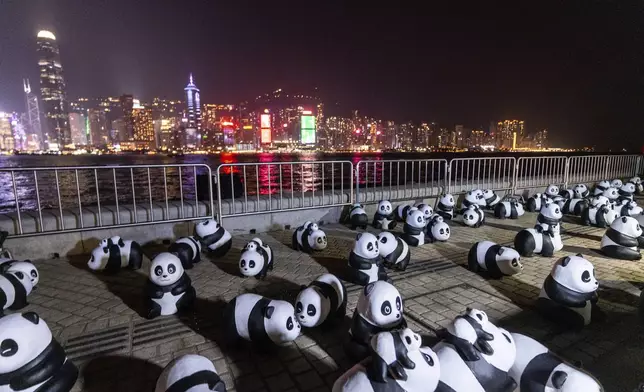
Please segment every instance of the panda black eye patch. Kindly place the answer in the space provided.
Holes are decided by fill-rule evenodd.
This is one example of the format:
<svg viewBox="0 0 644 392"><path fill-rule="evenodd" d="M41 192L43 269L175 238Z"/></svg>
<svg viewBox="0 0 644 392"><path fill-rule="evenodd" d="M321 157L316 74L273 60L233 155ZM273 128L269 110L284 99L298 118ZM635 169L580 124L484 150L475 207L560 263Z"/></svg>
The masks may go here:
<svg viewBox="0 0 644 392"><path fill-rule="evenodd" d="M286 327L289 331L293 329L294 325L292 318L293 317L288 317L286 324Z"/></svg>
<svg viewBox="0 0 644 392"><path fill-rule="evenodd" d="M368 251L372 251L374 248L373 244L370 241L367 245L367 249Z"/></svg>
<svg viewBox="0 0 644 392"><path fill-rule="evenodd" d="M301 302L297 302L296 307L296 313L301 313L303 309L303 306Z"/></svg>
<svg viewBox="0 0 644 392"><path fill-rule="evenodd" d="M161 276L163 272L163 268L161 266L157 266L157 268L156 266L154 272L156 276Z"/></svg>
<svg viewBox="0 0 644 392"><path fill-rule="evenodd" d="M590 273L588 271L584 271L582 274L582 281L586 283L590 282Z"/></svg>
<svg viewBox="0 0 644 392"><path fill-rule="evenodd" d="M0 344L0 356L5 357L9 357L15 355L18 351L18 345L14 340L10 339L4 339Z"/></svg>
<svg viewBox="0 0 644 392"><path fill-rule="evenodd" d="M392 311L392 309L391 305L389 301L385 301L381 306L381 313L384 315L390 315Z"/></svg>
<svg viewBox="0 0 644 392"><path fill-rule="evenodd" d="M307 307L307 314L310 316L315 316L316 312L317 312L315 307L311 304L310 303Z"/></svg>
<svg viewBox="0 0 644 392"><path fill-rule="evenodd" d="M176 270L176 266L175 268L174 264L169 264L168 268L168 272L171 274L173 274Z"/></svg>

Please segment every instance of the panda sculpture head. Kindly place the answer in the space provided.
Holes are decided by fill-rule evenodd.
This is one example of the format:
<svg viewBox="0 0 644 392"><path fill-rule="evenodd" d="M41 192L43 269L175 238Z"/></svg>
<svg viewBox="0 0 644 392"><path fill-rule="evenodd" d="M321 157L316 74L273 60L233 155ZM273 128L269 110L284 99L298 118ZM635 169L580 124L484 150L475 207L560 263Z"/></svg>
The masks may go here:
<svg viewBox="0 0 644 392"><path fill-rule="evenodd" d="M553 372L550 378L550 382L553 388L552 392L575 392L579 391L590 392L601 392L602 390L597 380L596 380L588 374L582 371L575 369L568 365L566 365Z"/></svg>
<svg viewBox="0 0 644 392"><path fill-rule="evenodd" d="M320 325L327 317L331 311L331 304L330 299L324 296L323 293L314 286L305 286L299 293L296 299L295 312L295 316L300 324L305 327L310 328Z"/></svg>
<svg viewBox="0 0 644 392"><path fill-rule="evenodd" d="M428 222L431 217L434 213L432 207L428 205L423 203L424 204L420 204L417 206L418 210L422 212L424 216L426 222Z"/></svg>
<svg viewBox="0 0 644 392"><path fill-rule="evenodd" d="M217 232L221 228L220 224L214 219L209 219L199 223L195 225L195 233L198 238L205 238Z"/></svg>
<svg viewBox="0 0 644 392"><path fill-rule="evenodd" d="M610 228L622 234L627 236L636 238L641 237L643 233L642 229L639 224L638 220L632 217L623 216L623 217L614 220L610 226Z"/></svg>
<svg viewBox="0 0 644 392"><path fill-rule="evenodd" d="M21 271L8 271L4 274L9 275L13 275L21 284L24 287L26 295L28 295L32 292L33 288L33 286L32 281L29 275L24 273Z"/></svg>
<svg viewBox="0 0 644 392"><path fill-rule="evenodd" d="M151 263L149 273L149 278L151 282L158 286L169 286L177 282L182 277L184 270L180 259L175 254L164 252L156 256Z"/></svg>
<svg viewBox="0 0 644 392"><path fill-rule="evenodd" d="M429 226L431 233L432 237L439 241L447 241L450 237L451 234L449 225L442 220L437 219L434 223Z"/></svg>
<svg viewBox="0 0 644 392"><path fill-rule="evenodd" d="M618 188L610 187L603 191L602 195L609 199L610 201L614 201L615 200L619 197L619 193Z"/></svg>
<svg viewBox="0 0 644 392"><path fill-rule="evenodd" d="M99 246L94 248L91 254L90 259L88 262L88 267L92 270L101 270L106 266L110 256L110 246L103 247Z"/></svg>
<svg viewBox="0 0 644 392"><path fill-rule="evenodd" d="M621 179L615 179L611 181L610 186L617 189L621 188L623 185L623 183Z"/></svg>
<svg viewBox="0 0 644 392"><path fill-rule="evenodd" d="M558 186L553 184L551 184L546 188L545 193L545 194L549 197L553 198L559 195L560 190Z"/></svg>
<svg viewBox="0 0 644 392"><path fill-rule="evenodd" d="M412 351L416 351L420 349L422 345L422 340L420 336L414 332L409 328L405 328L399 331L399 335L408 352ZM375 335L372 339L376 339Z"/></svg>
<svg viewBox="0 0 644 392"><path fill-rule="evenodd" d="M243 251L257 251L260 246L263 246L263 241L259 238L254 238L246 244L243 249Z"/></svg>
<svg viewBox="0 0 644 392"><path fill-rule="evenodd" d="M628 197L633 195L636 191L636 186L634 183L630 182L626 182L619 188L618 193L622 196L626 196Z"/></svg>
<svg viewBox="0 0 644 392"><path fill-rule="evenodd" d="M404 305L399 291L390 283L383 281L376 281L367 285L362 291L357 304L356 309L363 318L373 325L385 328L392 328L399 324L403 319L403 313Z"/></svg>
<svg viewBox="0 0 644 392"><path fill-rule="evenodd" d="M0 318L0 374L5 375L18 369L23 367L36 358L52 343L52 334L46 323L35 312L29 312L25 313L13 313Z"/></svg>
<svg viewBox="0 0 644 392"><path fill-rule="evenodd" d="M248 277L257 276L261 271L264 266L265 261L261 253L258 252L256 247L254 250L249 249L245 251L241 254L239 265L241 274Z"/></svg>
<svg viewBox="0 0 644 392"><path fill-rule="evenodd" d="M264 321L266 333L270 336L272 341L280 343L286 343L294 340L301 334L301 326L295 315L295 309L291 304L285 301L277 300L273 300L263 311L265 320Z"/></svg>
<svg viewBox="0 0 644 392"><path fill-rule="evenodd" d="M588 196L589 192L588 187L584 184L578 184L573 187L574 195L575 193L575 198L584 198Z"/></svg>
<svg viewBox="0 0 644 392"><path fill-rule="evenodd" d="M599 285L594 272L594 267L591 262L585 259L580 253L576 255L569 256L559 259L554 265L550 274L555 281L565 287L573 291L580 293L591 293L597 290Z"/></svg>
<svg viewBox="0 0 644 392"><path fill-rule="evenodd" d="M594 196L591 200L591 206L599 207L601 206L605 206L607 207L611 205L610 201L607 197L602 195Z"/></svg>
<svg viewBox="0 0 644 392"><path fill-rule="evenodd" d="M373 234L367 232L363 233L359 233L356 237L353 249L353 253L366 259L373 259L379 257L379 242L377 237Z"/></svg>
<svg viewBox="0 0 644 392"><path fill-rule="evenodd" d="M387 216L393 213L393 209L392 205L389 201L385 200L383 200L379 202L377 209L377 213L381 215L385 215Z"/></svg>
<svg viewBox="0 0 644 392"><path fill-rule="evenodd" d="M328 241L326 236L324 232L317 227L319 226L315 223L312 223L309 227L312 231L309 237L309 244L313 250L320 250L318 251L324 250L327 246Z"/></svg>
<svg viewBox="0 0 644 392"><path fill-rule="evenodd" d="M417 209L412 210L411 208L410 211L407 216L405 223L410 226L414 228L423 229L426 225L425 214Z"/></svg>
<svg viewBox="0 0 644 392"><path fill-rule="evenodd" d="M446 207L454 207L455 204L455 200L452 194L446 193L448 194L441 195L439 202L440 204Z"/></svg>
<svg viewBox="0 0 644 392"><path fill-rule="evenodd" d="M473 205L469 207L463 212L463 220L464 224L471 227L476 225L481 220L481 216L479 215L480 211L479 207L475 205Z"/></svg>
<svg viewBox="0 0 644 392"><path fill-rule="evenodd" d="M382 256L386 256L392 253L396 249L398 242L395 236L391 233L387 231L382 231L377 237L379 243L378 248Z"/></svg>
<svg viewBox="0 0 644 392"><path fill-rule="evenodd" d="M549 203L541 208L540 213L547 221L553 221L551 222L559 221L563 218L563 214L558 204L556 203Z"/></svg>
<svg viewBox="0 0 644 392"><path fill-rule="evenodd" d="M521 262L520 254L516 250L512 248L501 246L497 252L496 261L497 259L497 264L503 273L507 275L513 275L518 273L523 270L523 266Z"/></svg>
<svg viewBox="0 0 644 392"><path fill-rule="evenodd" d="M20 271L30 278L33 287L35 288L39 282L39 274L35 266L31 262L25 261L19 261L11 264L7 270L7 272L16 272Z"/></svg>
<svg viewBox="0 0 644 392"><path fill-rule="evenodd" d="M489 189L485 189L484 191L483 189L483 196L484 200L488 200L494 198L496 195L494 191Z"/></svg>
<svg viewBox="0 0 644 392"><path fill-rule="evenodd" d="M631 182L635 184L636 185L640 185L642 182L641 178L638 176L636 176L629 179L629 182Z"/></svg>
<svg viewBox="0 0 644 392"><path fill-rule="evenodd" d="M492 334L494 338L490 341L487 342L491 349L491 353L482 353L486 361L498 369L507 372L515 362L517 353L515 341L511 334L505 329L498 327L491 323L490 322L485 330L489 333Z"/></svg>

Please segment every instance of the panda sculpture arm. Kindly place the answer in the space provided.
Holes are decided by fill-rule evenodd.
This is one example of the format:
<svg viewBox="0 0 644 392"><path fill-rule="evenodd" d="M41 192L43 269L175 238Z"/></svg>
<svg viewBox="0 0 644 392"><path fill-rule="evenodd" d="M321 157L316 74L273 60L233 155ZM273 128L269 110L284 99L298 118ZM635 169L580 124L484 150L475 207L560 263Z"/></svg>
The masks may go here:
<svg viewBox="0 0 644 392"><path fill-rule="evenodd" d="M408 378L404 368L415 369L415 363L409 358L407 349L398 332L382 332L372 338L370 348L372 361L371 364L371 377L378 382L385 382L387 377L388 372L393 379L403 380L406 381Z"/></svg>
<svg viewBox="0 0 644 392"><path fill-rule="evenodd" d="M182 293L185 293L191 286L191 281L188 275L184 272L184 273L180 279L175 284L172 288L171 291L172 295L176 296Z"/></svg>
<svg viewBox="0 0 644 392"><path fill-rule="evenodd" d="M149 280L146 283L145 290L145 294L150 298L152 298L159 299L163 297L164 293L163 289Z"/></svg>

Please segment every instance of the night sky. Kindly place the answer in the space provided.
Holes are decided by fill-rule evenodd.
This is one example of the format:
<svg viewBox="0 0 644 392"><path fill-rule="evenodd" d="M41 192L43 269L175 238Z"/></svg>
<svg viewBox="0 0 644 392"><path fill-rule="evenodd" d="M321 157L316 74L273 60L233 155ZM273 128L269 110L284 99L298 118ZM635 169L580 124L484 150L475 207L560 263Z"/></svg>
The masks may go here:
<svg viewBox="0 0 644 392"><path fill-rule="evenodd" d="M493 1L458 2L461 7L419 5L427 2L412 2L394 9L392 3L323 0L315 2L182 0L0 0L0 110L24 110L21 80L27 75L37 86L36 31L50 28L57 36L70 99L82 96L102 96L132 93L143 100L156 96L180 99L190 71L202 92L202 103L235 103L278 88L306 92L317 86L326 102L338 101L344 109L355 108L380 119L437 121L443 126L488 127L489 121L510 118L524 119L530 132L548 127L554 145L577 147L588 145L639 148L644 144L644 89L642 71L644 52L644 3L632 0L507 2Z"/></svg>

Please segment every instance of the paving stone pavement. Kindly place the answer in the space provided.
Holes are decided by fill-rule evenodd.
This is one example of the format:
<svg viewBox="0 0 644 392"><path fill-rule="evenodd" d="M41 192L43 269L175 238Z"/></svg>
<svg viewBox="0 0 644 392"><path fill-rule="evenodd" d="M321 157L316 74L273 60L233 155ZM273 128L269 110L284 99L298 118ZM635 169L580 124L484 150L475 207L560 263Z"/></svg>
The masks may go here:
<svg viewBox="0 0 644 392"><path fill-rule="evenodd" d="M240 277L237 265L241 247L256 235L235 235L231 251L224 257L216 260L205 254L201 263L188 271L198 295L194 310L182 315L146 320L141 316L147 265L140 271L124 271L112 276L91 272L86 267L86 258L41 260L36 263L41 273L40 285L29 297L30 305L22 311L36 311L48 324L71 358L82 370L75 391L152 391L160 371L172 358L188 353L198 353L211 359L230 391L328 391L337 377L352 364L345 356L342 345L360 290L358 286L347 284L348 300L347 316L343 325L331 331L307 330L293 343L272 353L258 353L246 345L232 349L221 334L221 312L226 302L241 293L252 292L279 299L294 300L299 288L327 271L342 276L356 232L338 224L322 225L330 243L325 251L309 255L290 249L292 231L275 231L258 235L274 249L275 268L264 281ZM603 230L578 225L575 219L565 218L564 249L552 258L535 257L523 260L524 270L521 274L496 281L488 281L466 270L467 254L474 241L489 240L510 245L518 229L534 226L536 214L527 213L518 220L496 220L489 214L483 227L476 229L463 226L459 218L450 224L453 234L448 242L412 248L412 260L407 270L390 274L405 300L405 314L411 327L431 341L436 331L469 306L485 310L493 321L510 330L531 335L571 361L581 360L603 382L611 381L605 366L593 367L606 361L623 346L641 334L636 322L636 306L644 279L642 263L607 259L597 251ZM594 263L600 283L600 305L607 315L606 322L591 325L579 333L562 332L535 313L534 304L542 283L556 258L580 252ZM635 389L639 380L634 380L631 389L616 389L604 382L604 387L609 391ZM147 249L151 257L161 249Z"/></svg>

